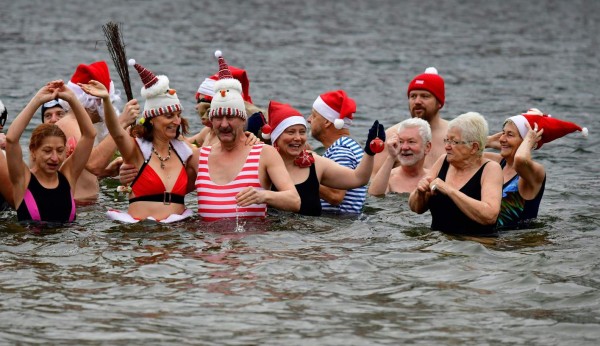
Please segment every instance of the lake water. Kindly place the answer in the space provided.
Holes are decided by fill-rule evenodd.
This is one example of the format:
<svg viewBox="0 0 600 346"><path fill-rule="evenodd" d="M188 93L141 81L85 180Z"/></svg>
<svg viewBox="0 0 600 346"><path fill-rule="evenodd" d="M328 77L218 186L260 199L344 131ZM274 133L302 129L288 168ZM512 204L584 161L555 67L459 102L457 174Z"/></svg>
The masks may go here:
<svg viewBox="0 0 600 346"><path fill-rule="evenodd" d="M103 41L102 25L110 21L121 22L129 56L156 73L167 75L180 98L195 132L202 126L193 109L197 85L218 68L212 52L221 48L229 64L248 69L254 103L265 107L270 99L290 103L307 115L317 94L341 87L357 100L358 110L351 134L362 143L373 120L378 118L386 127L408 117L406 87L411 78L429 66L436 66L446 82L446 104L441 114L448 119L471 110L485 115L493 132L499 131L504 119L533 107L590 128L588 140L575 133L546 145L533 156L547 167L548 180L536 228L506 233L491 241L460 239L429 231L430 214L416 215L407 208L407 195L390 195L384 199L368 198L364 214L357 218L291 216L285 213L270 216L265 222L244 223L245 232L234 232L235 222L206 223L195 220L173 226L116 224L103 217L108 206L126 210L126 200L114 201L114 182L104 181L99 203L78 209L78 223L61 229L22 228L13 212L0 215L0 344L37 344L116 345L147 344L256 345L459 345L596 345L600 336L600 182L599 151L600 107L600 2L593 0L551 1L461 1L285 1L269 0L239 1L0 1L0 59L2 74L0 97L9 110L9 123L45 82L57 78L68 80L78 64L107 59L117 87L123 89ZM135 97L139 97L140 78L132 73ZM24 145L40 117L36 116L23 140ZM195 210L194 195L186 203Z"/></svg>

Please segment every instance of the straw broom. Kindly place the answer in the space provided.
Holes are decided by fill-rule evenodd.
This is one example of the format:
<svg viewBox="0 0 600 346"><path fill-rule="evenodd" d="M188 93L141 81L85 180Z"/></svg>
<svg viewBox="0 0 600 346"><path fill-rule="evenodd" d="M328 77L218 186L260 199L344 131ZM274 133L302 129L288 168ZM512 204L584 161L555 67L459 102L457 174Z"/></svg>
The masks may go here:
<svg viewBox="0 0 600 346"><path fill-rule="evenodd" d="M107 48L122 82L128 101L133 99L130 80L129 76L127 60L124 41L122 37L120 25L114 22L108 22L107 24L102 26L106 39Z"/></svg>

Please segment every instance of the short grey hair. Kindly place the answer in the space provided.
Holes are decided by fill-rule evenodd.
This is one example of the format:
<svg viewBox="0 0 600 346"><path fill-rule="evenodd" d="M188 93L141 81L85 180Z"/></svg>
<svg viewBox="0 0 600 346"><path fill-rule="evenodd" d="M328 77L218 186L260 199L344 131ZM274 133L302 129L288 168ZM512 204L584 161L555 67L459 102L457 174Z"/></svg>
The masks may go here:
<svg viewBox="0 0 600 346"><path fill-rule="evenodd" d="M453 128L458 128L461 132L463 141L476 142L479 144L479 150L478 154L482 155L486 143L489 130L487 121L485 120L484 116L477 112L466 112L448 122L448 129Z"/></svg>
<svg viewBox="0 0 600 346"><path fill-rule="evenodd" d="M420 135L424 143L431 142L432 136L430 124L426 121L420 118L411 118L403 121L399 123L398 129L398 133L407 128L413 128L417 127L419 131L419 135Z"/></svg>

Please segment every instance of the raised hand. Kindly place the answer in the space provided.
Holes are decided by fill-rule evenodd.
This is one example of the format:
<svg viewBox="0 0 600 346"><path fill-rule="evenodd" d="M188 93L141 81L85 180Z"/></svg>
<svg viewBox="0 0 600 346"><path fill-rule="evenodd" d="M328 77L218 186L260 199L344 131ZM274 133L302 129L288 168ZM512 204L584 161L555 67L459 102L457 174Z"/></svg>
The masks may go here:
<svg viewBox="0 0 600 346"><path fill-rule="evenodd" d="M109 97L109 93L105 86L101 83L97 81L93 80L90 80L90 82L86 84L82 83L78 83L78 84L84 92L90 95L100 98L105 98Z"/></svg>
<svg viewBox="0 0 600 346"><path fill-rule="evenodd" d="M382 124L379 123L377 119L369 130L367 139L364 150L367 155L373 156L377 153L381 152L384 147L383 143L386 139L385 130Z"/></svg>

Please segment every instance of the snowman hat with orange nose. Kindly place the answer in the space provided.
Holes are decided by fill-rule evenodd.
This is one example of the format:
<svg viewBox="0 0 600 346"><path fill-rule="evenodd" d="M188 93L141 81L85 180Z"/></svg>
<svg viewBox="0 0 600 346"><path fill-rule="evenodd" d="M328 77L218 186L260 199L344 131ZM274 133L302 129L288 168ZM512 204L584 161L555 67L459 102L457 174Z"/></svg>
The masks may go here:
<svg viewBox="0 0 600 346"><path fill-rule="evenodd" d="M233 77L227 63L225 61L220 50L216 50L215 55L219 63L219 78L214 84L214 95L211 102L209 117L211 119L216 116L234 116L246 120L247 116L244 100L242 94L243 89L241 83Z"/></svg>

